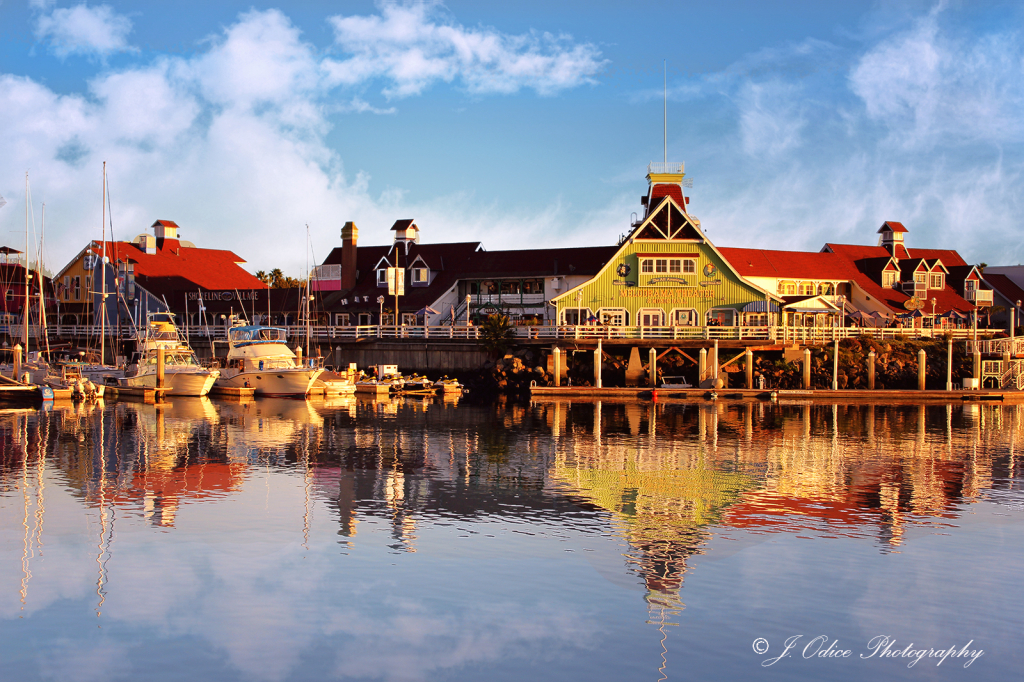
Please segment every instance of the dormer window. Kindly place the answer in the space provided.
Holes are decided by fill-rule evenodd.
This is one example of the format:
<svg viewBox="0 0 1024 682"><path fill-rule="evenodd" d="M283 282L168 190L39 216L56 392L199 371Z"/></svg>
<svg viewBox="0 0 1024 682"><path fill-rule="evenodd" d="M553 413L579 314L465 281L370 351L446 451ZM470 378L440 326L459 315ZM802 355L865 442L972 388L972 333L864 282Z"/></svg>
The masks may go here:
<svg viewBox="0 0 1024 682"><path fill-rule="evenodd" d="M939 273L933 273L929 275L929 289L944 289L944 278L943 274Z"/></svg>
<svg viewBox="0 0 1024 682"><path fill-rule="evenodd" d="M380 268L376 271L377 273L377 286L382 287L387 286L387 268Z"/></svg>
<svg viewBox="0 0 1024 682"><path fill-rule="evenodd" d="M885 288L893 288L896 284L898 277L898 273L894 271L884 271L882 274L882 286Z"/></svg>
<svg viewBox="0 0 1024 682"><path fill-rule="evenodd" d="M429 283L429 269L424 267L411 268L411 278L414 285L418 284L423 285Z"/></svg>

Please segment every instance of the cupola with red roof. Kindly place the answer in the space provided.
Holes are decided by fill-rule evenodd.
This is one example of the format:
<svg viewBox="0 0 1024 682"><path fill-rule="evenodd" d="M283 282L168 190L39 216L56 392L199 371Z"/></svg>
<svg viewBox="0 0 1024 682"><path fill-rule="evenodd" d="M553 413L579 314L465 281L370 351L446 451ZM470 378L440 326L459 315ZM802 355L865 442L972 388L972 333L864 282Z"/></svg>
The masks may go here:
<svg viewBox="0 0 1024 682"><path fill-rule="evenodd" d="M666 196L670 196L683 211L687 212L688 198L683 195L684 162L651 162L648 166L647 178L649 185L648 194L641 197L641 202L646 208L646 215L659 204L661 199Z"/></svg>
<svg viewBox="0 0 1024 682"><path fill-rule="evenodd" d="M904 243L904 234L909 232L902 223L894 221L886 221L879 229L877 233L881 235L878 245L883 247L894 257L898 259L910 258Z"/></svg>

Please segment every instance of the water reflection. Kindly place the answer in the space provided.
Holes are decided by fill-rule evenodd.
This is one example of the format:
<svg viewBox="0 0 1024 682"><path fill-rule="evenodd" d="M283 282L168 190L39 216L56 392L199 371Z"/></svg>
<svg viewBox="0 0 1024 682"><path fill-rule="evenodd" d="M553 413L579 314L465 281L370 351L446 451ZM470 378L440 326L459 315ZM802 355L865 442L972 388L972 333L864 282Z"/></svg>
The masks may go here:
<svg viewBox="0 0 1024 682"><path fill-rule="evenodd" d="M14 657L26 679L56 675L79 679L138 675L132 660L165 653L181 637L194 641L205 676L280 679L303 676L404 679L473 676L477 666L511 666L527 673L531 650L560 651L571 670L586 669L586 651L613 649L599 623L623 620L639 625L622 642L645 641L644 621L657 625L656 648L604 664L668 675L672 659L666 625L685 624L684 586L698 556L721 560L767 536L872 544L876 555L903 551L926 538L912 529L951 534L972 504L987 501L1020 511L1018 447L1024 429L1024 407L1009 405L773 405L761 403L647 404L608 401L540 402L482 407L420 397L376 401L356 396L320 401L262 400L245 403L178 400L159 406L124 403L0 411L0 510L5 541L0 570L0 621L10 643L24 637L10 618L75 623L57 658ZM121 633L98 642L82 635L82 603L95 622ZM642 601L616 586L638 587ZM323 637L341 638L327 650Z"/></svg>

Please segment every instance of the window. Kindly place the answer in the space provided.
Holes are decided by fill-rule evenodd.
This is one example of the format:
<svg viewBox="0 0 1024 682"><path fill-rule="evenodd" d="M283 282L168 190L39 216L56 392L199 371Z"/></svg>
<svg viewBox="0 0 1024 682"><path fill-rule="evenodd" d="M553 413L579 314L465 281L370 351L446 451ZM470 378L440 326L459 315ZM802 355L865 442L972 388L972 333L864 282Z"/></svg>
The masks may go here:
<svg viewBox="0 0 1024 682"><path fill-rule="evenodd" d="M682 262L683 267L682 270L685 273L691 274L696 273L697 261L694 259L684 259Z"/></svg>
<svg viewBox="0 0 1024 682"><path fill-rule="evenodd" d="M818 295L833 295L833 288L831 284L824 283L818 285Z"/></svg>
<svg viewBox="0 0 1024 682"><path fill-rule="evenodd" d="M682 269L682 264L680 260L676 259L670 259L669 262L669 273L681 273Z"/></svg>
<svg viewBox="0 0 1024 682"><path fill-rule="evenodd" d="M70 276L65 276L63 281L63 285L62 298L65 301L69 300L70 294Z"/></svg>
<svg viewBox="0 0 1024 682"><path fill-rule="evenodd" d="M785 294L790 295L795 295L796 291L796 287L795 283L790 282L786 283L785 290Z"/></svg>
<svg viewBox="0 0 1024 682"><path fill-rule="evenodd" d="M588 308L566 308L561 313L561 324L570 325L584 325L588 324L588 320L593 316L592 311Z"/></svg>
<svg viewBox="0 0 1024 682"><path fill-rule="evenodd" d="M412 284L426 284L429 280L429 268L412 268Z"/></svg>
<svg viewBox="0 0 1024 682"><path fill-rule="evenodd" d="M653 273L653 259L641 259L641 273Z"/></svg>
<svg viewBox="0 0 1024 682"><path fill-rule="evenodd" d="M379 287L383 286L387 286L387 268L381 268L377 270L377 284Z"/></svg>
<svg viewBox="0 0 1024 682"><path fill-rule="evenodd" d="M895 286L897 279L897 273L894 271L884 271L882 274L882 283L883 287L887 288L891 288Z"/></svg>
<svg viewBox="0 0 1024 682"><path fill-rule="evenodd" d="M601 324L607 326L627 326L628 313L625 309L617 308L600 309L598 316Z"/></svg>
<svg viewBox="0 0 1024 682"><path fill-rule="evenodd" d="M801 294L810 296L815 294L815 286L813 282L809 282L801 284Z"/></svg>
<svg viewBox="0 0 1024 682"><path fill-rule="evenodd" d="M667 264L668 266L668 259L655 259L655 272L660 273L664 273L668 271Z"/></svg>
<svg viewBox="0 0 1024 682"><path fill-rule="evenodd" d="M358 322L359 326L368 326L372 324L371 319L371 314L367 313L360 313L358 316Z"/></svg>
<svg viewBox="0 0 1024 682"><path fill-rule="evenodd" d="M395 323L395 319L394 314L390 313L384 313L381 320L381 324L385 326L393 326Z"/></svg>
<svg viewBox="0 0 1024 682"><path fill-rule="evenodd" d="M415 326L417 322L416 313L402 313L401 317L402 321L402 325L407 326Z"/></svg>
<svg viewBox="0 0 1024 682"><path fill-rule="evenodd" d="M944 278L942 274L932 273L929 278L929 288L934 289L940 289L944 288Z"/></svg>
<svg viewBox="0 0 1024 682"><path fill-rule="evenodd" d="M72 278L73 296L74 300L81 300L81 276L76 276Z"/></svg>
<svg viewBox="0 0 1024 682"><path fill-rule="evenodd" d="M922 272L915 272L914 275L914 283L925 283L927 280L927 274Z"/></svg>
<svg viewBox="0 0 1024 682"><path fill-rule="evenodd" d="M13 292L14 291L10 288L6 290L6 296L5 294L6 301L10 302L13 301L14 296Z"/></svg>
<svg viewBox="0 0 1024 682"><path fill-rule="evenodd" d="M335 315L335 326L348 326L350 317L348 313L339 313Z"/></svg>
<svg viewBox="0 0 1024 682"><path fill-rule="evenodd" d="M85 279L85 291L87 295L93 290L92 285L92 277L86 274Z"/></svg>
<svg viewBox="0 0 1024 682"><path fill-rule="evenodd" d="M707 314L709 326L734 326L736 322L736 317L737 311L732 308L711 309Z"/></svg>

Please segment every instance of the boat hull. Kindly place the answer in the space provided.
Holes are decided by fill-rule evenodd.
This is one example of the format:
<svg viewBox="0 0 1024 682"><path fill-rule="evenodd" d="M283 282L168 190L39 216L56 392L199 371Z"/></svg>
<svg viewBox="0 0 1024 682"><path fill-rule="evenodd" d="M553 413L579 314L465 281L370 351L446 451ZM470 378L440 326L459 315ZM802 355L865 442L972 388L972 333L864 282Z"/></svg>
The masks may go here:
<svg viewBox="0 0 1024 682"><path fill-rule="evenodd" d="M243 388L247 386L253 388L256 396L304 396L308 394L319 376L323 370L319 369L278 369L269 371L255 372L245 371L229 376L221 375L216 382L216 386L235 388Z"/></svg>
<svg viewBox="0 0 1024 682"><path fill-rule="evenodd" d="M206 396L209 392L218 376L218 372L178 372L165 370L164 385L168 389L165 394L173 396ZM127 377L119 380L119 385L131 387L156 388L156 374L146 374L141 376Z"/></svg>

